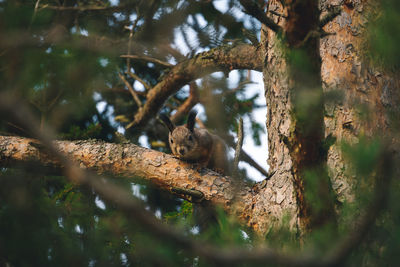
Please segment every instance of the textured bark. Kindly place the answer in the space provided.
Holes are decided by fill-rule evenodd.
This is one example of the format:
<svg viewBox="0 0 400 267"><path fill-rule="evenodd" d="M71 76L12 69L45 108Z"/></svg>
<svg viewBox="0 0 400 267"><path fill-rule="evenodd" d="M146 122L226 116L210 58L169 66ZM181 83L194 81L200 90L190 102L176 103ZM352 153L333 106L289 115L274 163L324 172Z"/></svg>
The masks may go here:
<svg viewBox="0 0 400 267"><path fill-rule="evenodd" d="M270 180L256 185L252 188L241 187L238 195L234 196L230 179L206 170L199 170L168 155L129 144L118 145L89 141L68 142L64 141L57 142L58 147L85 168L93 169L98 172L131 177L138 176L148 180L166 190L176 193L178 188L200 190L203 194L206 201L221 205L228 211L235 214L246 224L261 234L266 233L269 228L281 224L285 215L289 215L291 228L300 227L301 204L298 197L299 187L296 188L295 165L299 166L300 162L294 163L290 141L294 123L290 112L293 107L290 92L293 85L290 75L290 65L281 47L285 45L274 32L263 26L261 49L246 45L238 46L237 50L215 51L206 52L195 58L179 64L155 87L149 91L148 99L142 111L135 120L136 125L143 125L153 112L157 111L168 96L177 90L184 84L207 72L218 70L228 70L240 67L231 63L234 57L248 61L240 68L259 69L263 66L263 72L268 111L267 120L269 155L268 161L272 171L276 171ZM399 76L379 70L367 62L363 56L364 30L370 8L367 1L349 0L342 5L344 12L323 28L328 32L333 32L337 34L322 38L320 42L321 67L321 83L325 92L337 90L343 93L344 97L341 101L325 103L325 136L331 135L337 138L337 142L328 150L327 161L334 190L339 200L352 200L352 178L346 171L350 168L345 162L340 152L340 142L344 140L353 143L357 142L360 134L372 135L377 132L384 132L395 128L387 112L400 113ZM3 167L14 163L36 160L46 165L60 167L52 158L40 149L40 145L30 139L11 137L0 137L0 163ZM279 0L269 0L268 9L276 12L268 14L270 18L289 32L291 28L286 23L287 12ZM366 120L359 117L356 103L367 104L373 111ZM293 30L288 41L295 46L306 33ZM328 5L341 4L339 0L321 1L319 8L325 13ZM293 26L302 19L291 16ZM264 61L264 66L259 62L260 52Z"/></svg>
<svg viewBox="0 0 400 267"><path fill-rule="evenodd" d="M310 230L335 221L334 200L331 193L331 188L326 169L326 153L323 148L324 140L324 108L321 78L321 61L319 50L320 39L318 34L320 13L318 7L317 1L311 0L293 1L286 2L288 18L285 25L285 41L287 41L286 56L288 62L289 92L289 99L291 103L291 124L289 136L286 140L293 163L292 171L298 204L298 212L302 229Z"/></svg>
<svg viewBox="0 0 400 267"><path fill-rule="evenodd" d="M389 112L399 115L400 100L399 91L394 89L399 87L399 75L392 73L386 73L382 70L378 70L366 60L363 54L367 17L371 9L368 1L335 1L321 1L319 8L322 12L322 16L326 14L328 5L338 5L342 3L343 13L325 26L323 30L337 34L325 37L320 40L321 70L321 78L324 92L339 91L345 96L342 100L334 102L326 102L324 115L325 137L331 134L337 140L327 153L327 163L334 193L339 200L352 200L352 176L347 172L349 167L345 162L340 151L340 145L342 141L356 143L360 134L371 136L375 133L384 132L396 128L388 116ZM264 209L273 216L267 216L259 223L266 227L280 221L284 214L289 214L292 227L301 227L300 219L299 198L295 197L296 188L294 182L294 162L290 140L293 123L293 119L290 113L292 106L290 94L291 82L289 75L289 63L282 49L286 44L281 41L273 31L265 28L265 39L263 43L265 63L263 71L268 112L267 117L269 156L268 162L272 171L276 170L275 174L259 194L263 199L264 207L255 204L255 210L260 211ZM269 14L283 28L287 29L285 16L289 15L279 0L271 0L268 4L268 9L281 16ZM368 105L371 112L366 120L359 116L359 103Z"/></svg>
<svg viewBox="0 0 400 267"><path fill-rule="evenodd" d="M89 169L101 174L110 174L117 176L139 178L150 182L165 190L184 198L191 200L191 196L185 194L183 189L189 190L194 189L203 193L204 201L208 201L213 204L222 206L229 213L234 214L245 224L250 226L248 209L256 195L255 190L242 185L238 190L234 189L230 177L222 176L217 173L179 160L170 155L131 144L115 144L92 140L87 141L55 141L54 143L60 151L66 154L69 158L78 163L81 168ZM0 136L0 163L2 167L12 166L17 163L24 163L37 162L53 169L62 167L54 158L46 152L37 140L19 137Z"/></svg>
<svg viewBox="0 0 400 267"><path fill-rule="evenodd" d="M331 23L327 24L324 28L327 32L335 32L337 35L329 36L321 40L320 52L322 57L322 66L321 71L325 92L338 91L343 95L343 99L338 101L325 103L325 114L326 136L330 134L337 138L337 142L328 150L328 164L333 187L340 201L353 200L353 186L354 182L348 172L350 166L346 163L340 150L340 145L343 140L352 144L357 143L360 135L374 136L380 136L384 133L394 130L396 121L390 119L389 114L395 114L394 118L398 120L400 112L400 91L396 89L400 87L399 73L390 73L374 66L368 61L365 48L367 23L376 5L373 1L350 0L345 2L342 14ZM342 1L321 1L320 7L324 12L329 4L337 4ZM364 105L370 109L370 113L365 118L361 117L360 108ZM395 144L398 140L393 140Z"/></svg>

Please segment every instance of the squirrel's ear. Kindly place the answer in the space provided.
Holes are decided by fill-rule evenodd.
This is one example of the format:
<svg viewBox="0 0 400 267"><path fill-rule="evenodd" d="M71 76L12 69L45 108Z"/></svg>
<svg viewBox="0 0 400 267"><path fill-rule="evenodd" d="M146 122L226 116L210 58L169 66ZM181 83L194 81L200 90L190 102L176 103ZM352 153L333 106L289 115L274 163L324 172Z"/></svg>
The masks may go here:
<svg viewBox="0 0 400 267"><path fill-rule="evenodd" d="M193 110L189 112L187 123L187 128L192 132L193 132L195 123L195 119L197 114L197 111L195 110Z"/></svg>
<svg viewBox="0 0 400 267"><path fill-rule="evenodd" d="M159 117L164 124L166 125L170 132L174 132L173 131L175 128L175 126L169 118L169 117L164 114L160 114Z"/></svg>

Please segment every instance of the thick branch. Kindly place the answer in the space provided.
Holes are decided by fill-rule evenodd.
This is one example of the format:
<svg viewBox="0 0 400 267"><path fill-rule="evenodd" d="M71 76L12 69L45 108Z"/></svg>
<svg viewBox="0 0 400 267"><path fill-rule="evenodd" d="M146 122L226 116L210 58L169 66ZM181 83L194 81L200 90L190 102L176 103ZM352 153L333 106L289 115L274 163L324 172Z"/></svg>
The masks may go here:
<svg viewBox="0 0 400 267"><path fill-rule="evenodd" d="M382 179L377 179L377 183L374 198L369 208L365 211L365 215L357 220L355 224L357 228L352 230L348 236L336 243L322 255L315 256L307 253L298 254L284 253L266 248L255 248L251 250L236 247L221 249L205 243L194 241L186 236L182 235L173 228L159 223L147 213L141 214L141 208L128 193L89 174L83 177L79 170L74 169L74 166L68 166L71 177L79 176L77 180L91 186L106 200L113 203L117 203L120 208L128 214L135 214L135 220L139 221L147 228L159 235L164 236L191 251L214 261L226 264L251 263L271 263L290 266L336 266L345 260L353 249L357 247L379 214L387 200L387 191L392 173L392 160L390 155L386 154L383 161L382 172ZM230 183L225 181L226 177L222 177L210 171L201 173L184 164L184 169L180 169L180 162L172 157L159 152L153 151L131 144L119 145L93 141L58 141L54 144L63 152L68 154L83 167L94 169L98 172L111 172L115 174L128 175L131 170L134 175L151 174L146 176L150 181L163 184L165 188L170 188L172 192L177 189L172 186L175 179L182 179L182 173L190 174L186 177L187 188L193 183L203 190L206 188L213 189L208 196L228 208L231 202ZM5 166L14 162L38 160L47 165L60 165L44 152L44 147L34 139L0 136L0 150L1 164ZM144 169L136 168L134 164L139 164ZM68 164L64 159L63 163Z"/></svg>
<svg viewBox="0 0 400 267"><path fill-rule="evenodd" d="M181 87L190 82L205 75L218 71L224 71L236 69L248 69L261 71L262 67L262 63L260 51L254 46L247 44L242 44L235 46L222 46L197 55L191 59L178 64L170 70L162 80L152 89L147 93L147 101L140 112L135 115L133 122L128 125L127 128L134 127L140 127L146 124L150 117L157 113L162 106L164 102L169 96L178 91Z"/></svg>
<svg viewBox="0 0 400 267"><path fill-rule="evenodd" d="M59 150L67 155L81 166L95 171L100 174L103 173L110 173L116 176L135 177L139 177L149 181L170 192L176 193L176 188L189 189L196 189L204 194L204 199L216 204L223 206L227 211L231 212L233 197L230 178L222 176L205 168L198 169L196 165L192 165L179 160L170 155L138 146L133 144L121 144L105 143L101 141L90 140L88 141L55 141L54 143ZM43 148L37 140L19 137L9 136L0 136L0 150L1 166L6 167L18 163L37 161L48 167L61 167L59 162L54 160ZM243 193L249 192L248 188L243 188Z"/></svg>

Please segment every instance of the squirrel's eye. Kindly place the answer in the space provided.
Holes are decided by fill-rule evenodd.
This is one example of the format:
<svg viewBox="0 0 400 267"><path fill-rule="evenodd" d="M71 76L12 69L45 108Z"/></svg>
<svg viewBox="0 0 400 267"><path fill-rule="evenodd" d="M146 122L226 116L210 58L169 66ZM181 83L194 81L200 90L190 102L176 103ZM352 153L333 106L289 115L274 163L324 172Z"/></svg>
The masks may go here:
<svg viewBox="0 0 400 267"><path fill-rule="evenodd" d="M170 142L171 143L173 143L173 139L171 137Z"/></svg>
<svg viewBox="0 0 400 267"><path fill-rule="evenodd" d="M193 140L192 136L190 135L189 134L188 140L191 141Z"/></svg>

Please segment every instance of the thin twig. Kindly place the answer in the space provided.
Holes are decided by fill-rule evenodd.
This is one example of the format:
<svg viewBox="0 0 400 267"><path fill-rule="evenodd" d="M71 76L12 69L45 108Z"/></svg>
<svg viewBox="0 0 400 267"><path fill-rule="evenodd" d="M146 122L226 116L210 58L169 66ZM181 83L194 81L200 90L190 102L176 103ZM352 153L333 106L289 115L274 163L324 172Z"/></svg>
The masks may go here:
<svg viewBox="0 0 400 267"><path fill-rule="evenodd" d="M188 85L190 86L189 97L177 108L175 113L170 118L172 122L176 123L184 116L189 113L189 112L199 101L198 89L196 83L192 82Z"/></svg>
<svg viewBox="0 0 400 267"><path fill-rule="evenodd" d="M142 104L138 96L133 88L130 84L126 79L125 76L118 72L118 74L121 80L124 82L132 96L139 108L139 110L142 106Z"/></svg>
<svg viewBox="0 0 400 267"><path fill-rule="evenodd" d="M132 71L129 71L126 73L134 79L141 83L145 88L146 90L150 90L152 88L151 85L150 85L142 79L137 75L136 74L131 72Z"/></svg>
<svg viewBox="0 0 400 267"><path fill-rule="evenodd" d="M255 84L256 83L250 80L251 79L247 79L244 81L239 83L237 87L232 89L233 90L228 90L222 93L222 96L226 96L234 94L238 91L244 88L244 86L251 84Z"/></svg>
<svg viewBox="0 0 400 267"><path fill-rule="evenodd" d="M235 151L234 161L233 166L233 176L236 177L237 177L238 168L239 158L242 150L243 138L244 138L243 131L243 119L241 118L239 119L238 132L238 139Z"/></svg>
<svg viewBox="0 0 400 267"><path fill-rule="evenodd" d="M54 135L51 129L46 128L42 131L37 127L38 122L23 104L18 102L4 92L0 97L0 111L14 117L38 139L50 153L58 159L65 168L65 175L72 181L92 188L105 202L114 204L130 219L141 224L150 233L157 237L166 239L185 249L216 263L227 265L250 263L296 266L335 266L344 261L348 256L360 243L384 207L387 201L393 166L392 161L392 155L386 152L382 158L381 176L376 179L375 191L372 203L365 211L365 215L356 221L354 229L340 242L334 243L323 255L325 256L305 253L286 253L268 248L254 248L250 249L241 247L222 248L198 240L194 240L176 228L162 223L142 207L143 206L126 191L102 178L80 168L57 149L51 141Z"/></svg>
<svg viewBox="0 0 400 267"><path fill-rule="evenodd" d="M125 6L127 5L113 6L89 6L91 5L85 6L54 6L46 4L45 5L41 5L40 4L39 9L48 9L60 11L77 11L81 12L88 11L112 11L112 12L121 10L127 7Z"/></svg>
<svg viewBox="0 0 400 267"><path fill-rule="evenodd" d="M132 42L133 36L135 32L134 31L136 27L138 22L141 17L139 16L138 9L136 9L137 18L135 20L130 29L128 26L129 31L130 31L129 35L128 48L127 54L130 55L131 53ZM127 70L129 74L130 72L130 58L127 58Z"/></svg>
<svg viewBox="0 0 400 267"><path fill-rule="evenodd" d="M39 7L40 1L41 0L37 0L36 4L35 5L34 10L31 21L31 26L35 18Z"/></svg>
<svg viewBox="0 0 400 267"><path fill-rule="evenodd" d="M147 56L129 55L122 55L119 57L123 58L126 58L142 60L150 62L161 65L162 66L169 68L173 67L174 65L164 61L154 58Z"/></svg>

